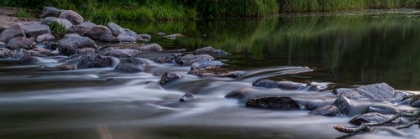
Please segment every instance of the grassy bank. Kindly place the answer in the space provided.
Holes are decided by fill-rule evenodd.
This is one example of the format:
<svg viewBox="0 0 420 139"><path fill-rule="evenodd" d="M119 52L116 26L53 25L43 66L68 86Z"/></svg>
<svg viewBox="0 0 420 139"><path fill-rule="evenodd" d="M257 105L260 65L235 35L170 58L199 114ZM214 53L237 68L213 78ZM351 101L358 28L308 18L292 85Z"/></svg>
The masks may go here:
<svg viewBox="0 0 420 139"><path fill-rule="evenodd" d="M327 12L353 10L375 9L404 8L418 8L420 5L420 0L117 0L30 0L2 0L0 5L18 7L33 8L41 10L45 6L53 6L62 9L72 9L82 14L86 19L101 23L105 23L112 20L137 21L193 19L200 17L256 17L267 16L279 13L310 12Z"/></svg>

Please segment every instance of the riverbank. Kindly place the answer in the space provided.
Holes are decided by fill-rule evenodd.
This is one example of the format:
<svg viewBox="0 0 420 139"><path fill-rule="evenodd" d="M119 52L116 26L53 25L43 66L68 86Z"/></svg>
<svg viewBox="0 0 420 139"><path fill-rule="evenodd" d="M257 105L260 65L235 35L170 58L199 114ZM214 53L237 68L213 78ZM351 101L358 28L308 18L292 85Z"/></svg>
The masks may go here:
<svg viewBox="0 0 420 139"><path fill-rule="evenodd" d="M21 22L36 21L40 21L40 20L35 18L31 18L15 17L15 15L14 14L21 10L20 8L2 7L0 7L0 27L6 26L10 26L16 23Z"/></svg>

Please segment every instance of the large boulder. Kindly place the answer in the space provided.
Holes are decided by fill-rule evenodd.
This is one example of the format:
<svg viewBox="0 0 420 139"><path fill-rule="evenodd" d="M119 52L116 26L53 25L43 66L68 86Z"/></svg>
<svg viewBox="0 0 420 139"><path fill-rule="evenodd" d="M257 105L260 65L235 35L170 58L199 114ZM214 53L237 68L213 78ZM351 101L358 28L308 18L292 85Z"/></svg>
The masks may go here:
<svg viewBox="0 0 420 139"><path fill-rule="evenodd" d="M46 33L48 34L38 35L40 36L36 37L36 42L41 43L39 42L44 42L52 40L55 40L56 39L55 36L50 33Z"/></svg>
<svg viewBox="0 0 420 139"><path fill-rule="evenodd" d="M8 41L7 45L6 43L6 48L13 50L13 49L17 49L21 48L26 49L31 49L35 47L36 43L34 39L35 38L28 38L21 36L17 37L16 37Z"/></svg>
<svg viewBox="0 0 420 139"><path fill-rule="evenodd" d="M208 67L213 66L221 66L225 65L220 61L216 60L212 61L198 61L192 64L191 66L191 70L194 70Z"/></svg>
<svg viewBox="0 0 420 139"><path fill-rule="evenodd" d="M146 45L140 47L139 50L144 51L161 51L162 49L162 47L158 44L155 43Z"/></svg>
<svg viewBox="0 0 420 139"><path fill-rule="evenodd" d="M267 79L261 79L256 81L251 85L259 87L272 88L278 88L286 90L295 90L303 88L307 85L303 83L301 83L285 80L281 80Z"/></svg>
<svg viewBox="0 0 420 139"><path fill-rule="evenodd" d="M97 47L97 46L94 41L89 38L85 37L71 37L73 38L68 38L60 40L58 46L59 44L58 49L60 53L60 54L67 55L72 55L76 52L78 48L93 48Z"/></svg>
<svg viewBox="0 0 420 139"><path fill-rule="evenodd" d="M114 68L117 70L127 72L132 72L130 73L137 72L142 72L144 69L144 64L141 60L132 58L131 59L127 59L123 61L122 61Z"/></svg>
<svg viewBox="0 0 420 139"><path fill-rule="evenodd" d="M292 110L299 110L300 108L300 104L296 102L296 101L289 97L279 96L260 96L256 97L253 97L248 99L246 103L246 106L249 107L264 108L273 109Z"/></svg>
<svg viewBox="0 0 420 139"><path fill-rule="evenodd" d="M103 34L105 35L101 35L99 41L104 42L120 42L120 40L116 37L112 35L108 34Z"/></svg>
<svg viewBox="0 0 420 139"><path fill-rule="evenodd" d="M162 76L159 83L163 85L164 84L169 83L167 82L171 82L177 79L181 78L183 77L173 72L165 72Z"/></svg>
<svg viewBox="0 0 420 139"><path fill-rule="evenodd" d="M72 10L63 10L60 15L59 17L62 18L66 19L71 22L71 23L75 25L78 25L84 22L82 21L84 20L82 16L76 12Z"/></svg>
<svg viewBox="0 0 420 139"><path fill-rule="evenodd" d="M17 23L20 25L24 32L27 38L28 37L36 37L43 34L47 34L51 33L49 26L41 24L38 22L23 22L21 23Z"/></svg>
<svg viewBox="0 0 420 139"><path fill-rule="evenodd" d="M58 17L60 14L61 10L58 9L54 7L44 7L44 8L40 16L40 18L53 17Z"/></svg>
<svg viewBox="0 0 420 139"><path fill-rule="evenodd" d="M117 36L121 34L126 34L125 30L123 28L118 25L114 23L111 22L107 24L107 26L111 31L113 36Z"/></svg>
<svg viewBox="0 0 420 139"><path fill-rule="evenodd" d="M214 58L211 56L207 54L201 54L197 55L189 54L188 55L182 56L179 61L179 65L180 64L184 66L189 66L196 62L201 61L212 61Z"/></svg>
<svg viewBox="0 0 420 139"><path fill-rule="evenodd" d="M176 59L180 59L182 57L181 54L173 53L172 54L164 56L160 56L155 59L155 62L160 63L170 63L174 64L179 62L176 61L180 61Z"/></svg>
<svg viewBox="0 0 420 139"><path fill-rule="evenodd" d="M350 99L347 98L343 96L341 96L335 100L333 104L335 106L340 109L340 112L344 114L345 114L349 113L351 108L353 105Z"/></svg>
<svg viewBox="0 0 420 139"><path fill-rule="evenodd" d="M85 26L90 28L96 26L96 24L91 22L84 22L78 25L80 25Z"/></svg>
<svg viewBox="0 0 420 139"><path fill-rule="evenodd" d="M67 19L52 17L46 17L48 18L44 18L41 22L41 24L46 25L48 25L52 23L52 22L56 22L61 25L65 26L66 29L70 28L73 24L69 21Z"/></svg>
<svg viewBox="0 0 420 139"><path fill-rule="evenodd" d="M351 99L355 100L364 99L378 100L385 101L393 103L398 102L404 99L404 94L395 91L395 89L385 83L376 83L378 84L374 84L362 86L357 88L341 92L340 95L341 96Z"/></svg>
<svg viewBox="0 0 420 139"><path fill-rule="evenodd" d="M380 123L388 120L392 117L384 115L379 113L373 112L371 113L366 113L359 116L356 116L348 122L354 124L359 125L363 123ZM384 124L387 125L398 125L401 121L399 117L391 122Z"/></svg>
<svg viewBox="0 0 420 139"><path fill-rule="evenodd" d="M100 25L96 25L98 26L95 26L87 30L84 34L84 36L86 36L94 40L100 40L100 38L101 36L106 34L111 35L112 35L112 33L110 29L105 26Z"/></svg>
<svg viewBox="0 0 420 139"><path fill-rule="evenodd" d="M26 37L26 36L23 30L19 24L18 24L11 26L12 27L5 29L2 33L1 31L0 38L0 42L2 42L7 43L9 40L18 36L22 36Z"/></svg>
<svg viewBox="0 0 420 139"><path fill-rule="evenodd" d="M90 68L98 68L111 67L113 65L113 61L111 57L107 56L96 55L85 55L87 56L83 56L82 60L78 62L77 67L81 69Z"/></svg>
<svg viewBox="0 0 420 139"><path fill-rule="evenodd" d="M229 54L225 51L220 49L216 49L210 46L202 48L200 48L195 50L194 53L197 54L207 54L217 56L223 56Z"/></svg>
<svg viewBox="0 0 420 139"><path fill-rule="evenodd" d="M309 113L310 114L316 115L331 116L341 116L341 110L335 106L333 105L324 105L326 106L322 106L317 108Z"/></svg>
<svg viewBox="0 0 420 139"><path fill-rule="evenodd" d="M126 49L110 48L106 48L108 49L101 50L99 53L102 55L106 56L110 56L120 58L130 58L135 56L140 53L141 53L141 51L134 49L124 48Z"/></svg>
<svg viewBox="0 0 420 139"><path fill-rule="evenodd" d="M230 70L217 66L209 66L209 67L197 69L189 71L188 74L191 74L196 75L202 77L227 77L236 78L238 76L236 72L232 70Z"/></svg>
<svg viewBox="0 0 420 139"><path fill-rule="evenodd" d="M82 25L75 25L71 26L71 27L67 29L67 33L72 34L70 33L75 33L81 35L82 35L88 30L89 30L90 27Z"/></svg>

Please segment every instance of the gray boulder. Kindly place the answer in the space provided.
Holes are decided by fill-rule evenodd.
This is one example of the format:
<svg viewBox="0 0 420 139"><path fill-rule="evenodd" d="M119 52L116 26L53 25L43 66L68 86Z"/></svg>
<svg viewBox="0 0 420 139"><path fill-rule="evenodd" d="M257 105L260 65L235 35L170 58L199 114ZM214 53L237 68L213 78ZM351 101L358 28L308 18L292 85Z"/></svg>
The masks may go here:
<svg viewBox="0 0 420 139"><path fill-rule="evenodd" d="M214 61L198 61L192 64L191 66L191 70L199 69L204 68L211 66L221 66L225 65L220 61L216 60Z"/></svg>
<svg viewBox="0 0 420 139"><path fill-rule="evenodd" d="M97 47L94 41L89 38L85 37L71 37L73 38L68 38L60 40L58 45L58 49L60 53L60 54L67 55L72 55L75 53L78 48L93 48Z"/></svg>
<svg viewBox="0 0 420 139"><path fill-rule="evenodd" d="M252 88L248 87L242 87L244 88L240 88L233 91L226 95L225 94L225 98L232 98L241 99L250 94L253 92L257 91L256 90Z"/></svg>
<svg viewBox="0 0 420 139"><path fill-rule="evenodd" d="M36 37L43 34L47 34L51 33L49 26L41 24L38 22L23 22L21 23L17 23L20 25L24 32L27 38L28 37Z"/></svg>
<svg viewBox="0 0 420 139"><path fill-rule="evenodd" d="M295 90L300 89L306 86L307 85L303 83L299 83L285 80L277 80L279 81L272 79L262 79L255 81L252 85L254 86L268 88L278 88L286 90Z"/></svg>
<svg viewBox="0 0 420 139"><path fill-rule="evenodd" d="M217 66L209 66L209 67L197 69L189 71L188 74L191 74L196 75L202 77L225 77L236 78L238 76L236 72L232 70L227 69Z"/></svg>
<svg viewBox="0 0 420 139"><path fill-rule="evenodd" d="M176 59L180 59L182 57L181 55L176 53L172 53L171 55L164 56L160 56L155 59L155 62L160 63L170 63L174 64L179 62L176 61L180 61Z"/></svg>
<svg viewBox="0 0 420 139"><path fill-rule="evenodd" d="M340 109L340 112L344 114L345 114L349 113L351 108L354 105L351 102L351 100L343 96L341 96L335 100L333 104L335 106Z"/></svg>
<svg viewBox="0 0 420 139"><path fill-rule="evenodd" d="M2 42L7 43L9 40L18 36L22 36L26 37L26 36L23 30L19 24L18 24L11 26L12 27L5 29L2 33L1 31L0 38L0 42Z"/></svg>
<svg viewBox="0 0 420 139"><path fill-rule="evenodd" d="M75 25L71 26L71 27L67 29L67 33L72 34L70 33L75 33L81 35L82 35L88 30L89 30L90 27L82 25Z"/></svg>
<svg viewBox="0 0 420 139"><path fill-rule="evenodd" d="M98 68L111 67L113 65L112 58L108 56L94 55L85 55L87 56L83 56L82 60L78 62L77 67L81 69L90 68Z"/></svg>
<svg viewBox="0 0 420 139"><path fill-rule="evenodd" d="M205 54L194 55L192 54L187 54L189 55L182 56L179 61L179 65L180 64L184 66L189 66L196 62L201 61L212 61L214 58L212 56Z"/></svg>
<svg viewBox="0 0 420 139"><path fill-rule="evenodd" d="M66 19L71 22L71 23L75 25L78 25L84 22L82 21L84 20L82 16L76 12L72 10L63 10L60 15L59 17L62 18Z"/></svg>
<svg viewBox="0 0 420 139"><path fill-rule="evenodd" d="M340 96L347 97L347 98L355 100L364 99L378 100L385 101L393 103L398 102L404 99L404 94L399 93L395 91L396 90L388 85L389 84L383 83L377 83L379 84L374 84L362 86L357 88L341 92Z"/></svg>
<svg viewBox="0 0 420 139"><path fill-rule="evenodd" d="M130 48L122 49L112 48L108 48L106 49L105 49L99 52L102 55L106 56L110 56L120 58L130 58L135 56L140 53L141 53L141 51L134 49L128 49Z"/></svg>
<svg viewBox="0 0 420 139"><path fill-rule="evenodd" d="M71 34L65 34L63 37L63 39L75 37L83 37L78 34L74 33L69 33Z"/></svg>
<svg viewBox="0 0 420 139"><path fill-rule="evenodd" d="M162 76L160 82L158 82L162 85L165 84L169 82L171 82L177 79L182 78L183 77L175 73L171 72L165 72Z"/></svg>
<svg viewBox="0 0 420 139"><path fill-rule="evenodd" d="M211 47L212 46L208 46L208 47L201 48L194 51L195 54L207 54L217 56L224 56L228 54L227 52L220 49L216 49Z"/></svg>
<svg viewBox="0 0 420 139"><path fill-rule="evenodd" d="M296 101L289 97L279 96L260 96L256 97L253 97L248 99L246 103L247 108L248 107L263 108L272 109L291 110L299 110L300 108L300 104L296 102Z"/></svg>
<svg viewBox="0 0 420 139"><path fill-rule="evenodd" d="M54 7L44 7L44 8L40 16L40 18L53 17L57 17L59 16L61 11L58 9Z"/></svg>
<svg viewBox="0 0 420 139"><path fill-rule="evenodd" d="M36 43L34 39L35 38L28 38L21 36L17 37L16 37L8 41L7 45L6 43L6 48L13 50L13 49L17 49L21 48L26 49L31 49L35 47Z"/></svg>
<svg viewBox="0 0 420 139"><path fill-rule="evenodd" d="M331 116L341 116L341 112L340 109L333 105L327 105L317 108L309 113L310 114L316 115Z"/></svg>
<svg viewBox="0 0 420 139"><path fill-rule="evenodd" d="M121 34L116 37L122 42L136 42L136 38L125 34Z"/></svg>
<svg viewBox="0 0 420 139"><path fill-rule="evenodd" d="M370 113L366 113L359 116L356 116L348 122L354 124L359 125L363 123L380 123L388 120L392 117L388 116L386 116L382 114L374 112ZM397 125L401 122L400 118L398 118L393 121L389 123L385 124L386 125Z"/></svg>
<svg viewBox="0 0 420 139"><path fill-rule="evenodd" d="M41 24L46 25L48 25L52 23L52 22L56 22L61 25L65 26L66 29L70 28L73 24L69 21L67 19L52 17L46 17L48 18L44 18L41 22Z"/></svg>
<svg viewBox="0 0 420 139"><path fill-rule="evenodd" d="M38 35L40 36L36 37L36 42L41 43L39 42L44 42L52 40L55 40L56 39L55 36L50 33L46 33L48 34Z"/></svg>
<svg viewBox="0 0 420 139"><path fill-rule="evenodd" d="M105 35L101 35L99 40L102 42L120 42L120 40L116 37L112 35L108 34L103 34Z"/></svg>
<svg viewBox="0 0 420 139"><path fill-rule="evenodd" d="M96 26L96 24L91 22L84 22L78 25L80 25L85 26L90 28Z"/></svg>
<svg viewBox="0 0 420 139"><path fill-rule="evenodd" d="M123 61L122 61L114 68L117 70L127 72L133 73L136 72L142 72L144 69L144 64L141 60L132 58L131 59L127 59Z"/></svg>
<svg viewBox="0 0 420 139"><path fill-rule="evenodd" d="M101 36L106 34L111 35L112 35L112 34L111 30L106 27L107 26L98 25L96 26L95 26L87 30L84 34L84 36L86 36L94 40L100 40L100 38Z"/></svg>
<svg viewBox="0 0 420 139"><path fill-rule="evenodd" d="M111 22L107 24L107 26L111 31L113 36L117 36L121 34L126 34L125 30L118 25L114 23Z"/></svg>
<svg viewBox="0 0 420 139"><path fill-rule="evenodd" d="M162 49L162 47L158 44L155 43L146 45L140 47L139 50L144 51L161 51Z"/></svg>

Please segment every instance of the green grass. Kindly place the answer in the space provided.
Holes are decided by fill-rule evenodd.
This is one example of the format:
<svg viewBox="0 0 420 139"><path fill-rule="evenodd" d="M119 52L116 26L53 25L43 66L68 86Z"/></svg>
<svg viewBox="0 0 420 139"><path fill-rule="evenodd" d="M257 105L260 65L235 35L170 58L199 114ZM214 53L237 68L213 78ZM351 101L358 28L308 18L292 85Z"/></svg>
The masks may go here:
<svg viewBox="0 0 420 139"><path fill-rule="evenodd" d="M11 15L11 16L15 17L30 18L35 18L35 16L29 13L24 10L20 10L18 11Z"/></svg>
<svg viewBox="0 0 420 139"><path fill-rule="evenodd" d="M48 25L50 28L53 35L57 38L62 38L66 33L66 28L65 26L60 24L56 22L52 22L49 24Z"/></svg>

